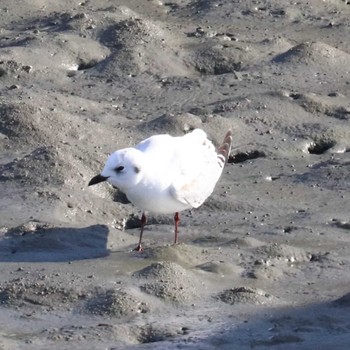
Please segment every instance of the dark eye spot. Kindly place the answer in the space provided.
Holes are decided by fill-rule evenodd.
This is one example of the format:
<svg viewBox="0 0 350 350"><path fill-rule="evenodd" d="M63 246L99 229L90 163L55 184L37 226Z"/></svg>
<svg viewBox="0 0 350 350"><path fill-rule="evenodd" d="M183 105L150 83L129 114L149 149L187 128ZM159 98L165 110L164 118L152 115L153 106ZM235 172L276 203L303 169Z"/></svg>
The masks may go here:
<svg viewBox="0 0 350 350"><path fill-rule="evenodd" d="M121 172L124 168L124 166L120 166L116 168L115 169L116 172Z"/></svg>
<svg viewBox="0 0 350 350"><path fill-rule="evenodd" d="M139 173L140 172L140 168L139 168L135 166L134 169L135 173Z"/></svg>

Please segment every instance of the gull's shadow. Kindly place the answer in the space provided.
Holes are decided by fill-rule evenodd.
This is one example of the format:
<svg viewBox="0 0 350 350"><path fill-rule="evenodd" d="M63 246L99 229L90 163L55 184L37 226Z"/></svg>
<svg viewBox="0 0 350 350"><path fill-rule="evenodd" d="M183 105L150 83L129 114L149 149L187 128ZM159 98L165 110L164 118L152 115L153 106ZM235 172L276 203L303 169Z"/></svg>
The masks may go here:
<svg viewBox="0 0 350 350"><path fill-rule="evenodd" d="M0 239L0 261L4 262L59 262L86 259L91 259L105 256L109 254L107 247L107 242L109 230L107 226L103 225L94 225L82 228L60 227L41 227L34 230L19 230L11 231L4 235Z"/></svg>

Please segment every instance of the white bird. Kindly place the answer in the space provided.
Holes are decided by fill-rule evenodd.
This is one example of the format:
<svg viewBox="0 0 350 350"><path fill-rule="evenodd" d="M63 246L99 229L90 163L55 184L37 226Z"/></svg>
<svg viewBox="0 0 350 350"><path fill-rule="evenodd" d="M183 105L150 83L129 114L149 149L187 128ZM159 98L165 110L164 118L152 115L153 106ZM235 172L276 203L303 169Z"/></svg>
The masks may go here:
<svg viewBox="0 0 350 350"><path fill-rule="evenodd" d="M232 134L230 130L226 133L222 144L217 151L202 129L196 129L191 132L179 137L173 137L167 134L151 136L133 147L117 150L109 156L101 173L90 180L89 186L105 181L110 183L125 193L129 201L142 210L140 239L135 251L143 251L142 244L142 238L144 227L146 223L146 212L162 213L166 214L175 213L175 245L178 240L178 234L179 212L186 209L199 207L212 193L216 184L220 177L230 152L232 141Z"/></svg>

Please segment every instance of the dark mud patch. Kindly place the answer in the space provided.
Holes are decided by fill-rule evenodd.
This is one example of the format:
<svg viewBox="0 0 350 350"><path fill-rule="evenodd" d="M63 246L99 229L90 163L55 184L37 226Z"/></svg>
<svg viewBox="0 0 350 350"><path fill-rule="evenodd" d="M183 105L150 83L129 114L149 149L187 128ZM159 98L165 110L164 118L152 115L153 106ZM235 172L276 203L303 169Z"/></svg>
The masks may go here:
<svg viewBox="0 0 350 350"><path fill-rule="evenodd" d="M332 222L332 224L336 227L346 230L350 230L350 222L348 221L339 220L337 219L333 219Z"/></svg>
<svg viewBox="0 0 350 350"><path fill-rule="evenodd" d="M98 62L96 60L93 60L89 61L84 61L80 63L79 64L77 68L78 71L87 70L94 67Z"/></svg>
<svg viewBox="0 0 350 350"><path fill-rule="evenodd" d="M307 150L308 150L309 153L312 154L320 155L325 153L329 150L336 145L336 142L332 140L322 139L321 139L311 143Z"/></svg>
<svg viewBox="0 0 350 350"><path fill-rule="evenodd" d="M248 160L251 160L260 158L264 158L266 157L266 153L262 151L258 150L253 150L251 151L234 153L236 154L229 156L228 161L229 165L231 163L236 164L244 162Z"/></svg>

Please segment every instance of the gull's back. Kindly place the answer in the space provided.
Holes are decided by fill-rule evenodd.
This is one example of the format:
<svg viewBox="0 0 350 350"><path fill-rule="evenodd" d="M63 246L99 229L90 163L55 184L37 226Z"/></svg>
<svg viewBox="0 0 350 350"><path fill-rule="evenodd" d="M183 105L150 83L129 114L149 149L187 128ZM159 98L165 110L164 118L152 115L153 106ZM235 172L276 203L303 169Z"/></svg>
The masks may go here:
<svg viewBox="0 0 350 350"><path fill-rule="evenodd" d="M207 139L207 134L203 130L197 129L183 136L175 137L167 135L158 135L148 138L134 147L144 153L147 166L144 183L147 187L164 192L164 191L182 206L193 207L199 207L212 192L222 172L223 166L211 141Z"/></svg>
<svg viewBox="0 0 350 350"><path fill-rule="evenodd" d="M219 179L223 169L223 164L220 160L214 146L210 140L209 141L206 134L203 130L196 129L190 134L184 135L184 144L185 148L183 151L184 156L181 162L181 174L176 178L171 187L170 190L174 198L184 203L187 203L196 208L200 206L212 193L216 184Z"/></svg>

